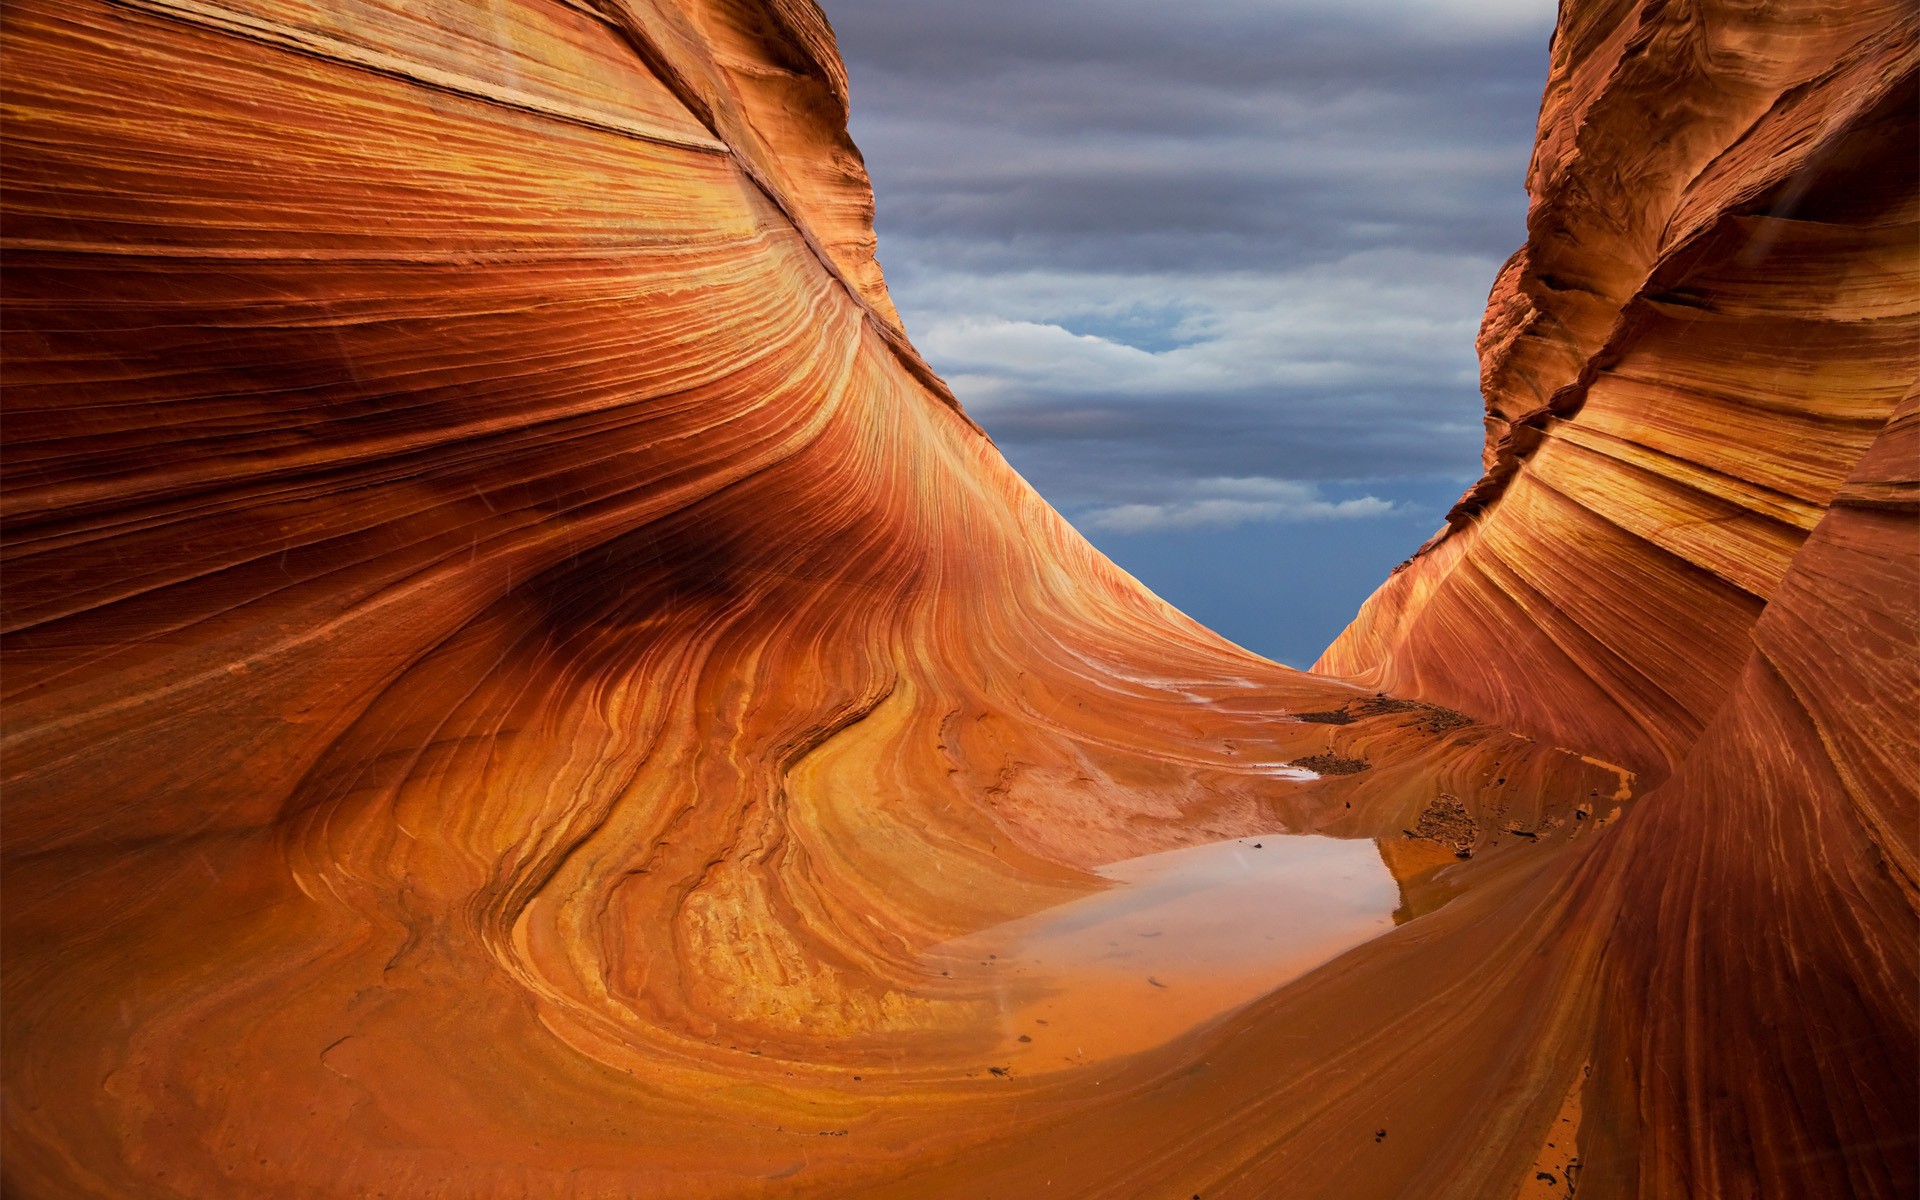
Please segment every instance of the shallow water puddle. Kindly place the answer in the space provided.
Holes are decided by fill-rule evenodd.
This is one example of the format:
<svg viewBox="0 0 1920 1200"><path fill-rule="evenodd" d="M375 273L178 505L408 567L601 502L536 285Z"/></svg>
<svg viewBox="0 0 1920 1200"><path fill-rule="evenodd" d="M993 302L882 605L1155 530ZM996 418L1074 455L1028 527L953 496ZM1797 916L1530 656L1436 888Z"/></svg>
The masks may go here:
<svg viewBox="0 0 1920 1200"><path fill-rule="evenodd" d="M1120 886L941 945L931 952L934 967L980 987L1000 1007L1002 1040L994 1066L1031 1072L1076 1065L1149 1048L1286 983L1351 948L1391 929L1398 887L1372 841L1273 834L1165 852L1105 866L1097 872Z"/></svg>

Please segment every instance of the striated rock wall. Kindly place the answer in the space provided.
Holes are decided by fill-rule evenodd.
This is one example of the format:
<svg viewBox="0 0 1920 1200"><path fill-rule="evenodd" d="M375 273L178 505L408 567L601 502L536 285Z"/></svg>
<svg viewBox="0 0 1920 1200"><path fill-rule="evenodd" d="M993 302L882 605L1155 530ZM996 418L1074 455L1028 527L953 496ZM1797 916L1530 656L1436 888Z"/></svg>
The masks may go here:
<svg viewBox="0 0 1920 1200"><path fill-rule="evenodd" d="M1580 870L1606 938L1607 1015L1597 1043L1581 1196L1896 1195L1913 1190L1920 981L1916 855L1920 841L1920 461L1913 387L1920 364L1920 213L1916 19L1909 5L1563 5L1530 178L1529 239L1496 280L1479 344L1487 409L1487 475L1460 500L1441 532L1373 596L1317 668L1459 706L1519 729L1615 756L1657 782L1623 833Z"/></svg>
<svg viewBox="0 0 1920 1200"><path fill-rule="evenodd" d="M1253 658L1175 613L1096 553L1016 477L904 342L871 256L870 195L844 127L847 86L822 15L808 3L320 4L289 0L27 0L6 6L4 613L6 1184L10 1196L835 1195L1064 1113L1146 1086L1168 1063L1109 1064L1016 1082L988 1072L1001 1006L995 989L929 969L931 946L1098 887L1086 868L1144 852L1279 828L1385 837L1413 824L1434 789L1466 793L1503 758L1513 784L1473 810L1537 822L1618 777L1608 768L1471 723L1423 732L1389 715L1333 726L1286 719L1364 696ZM1321 752L1366 759L1366 774L1306 783L1279 765ZM1245 1097L1231 1088L1183 1117L1205 1125ZM1235 1157L1183 1155L1181 1172L1231 1173Z"/></svg>
<svg viewBox="0 0 1920 1200"><path fill-rule="evenodd" d="M1900 1195L1915 1188L1920 1049L1920 891L1915 852L1920 833L1920 524L1920 396L1911 393L1837 492L1752 631L1753 648L1735 687L1675 776L1645 799L1618 839L1585 865L1589 879L1619 878L1623 894L1604 969L1609 1011L1596 1045L1596 1089L1611 1099L1594 1142L1599 1157L1620 1163L1616 1180L1594 1188L1596 1195Z"/></svg>
<svg viewBox="0 0 1920 1200"><path fill-rule="evenodd" d="M1498 1196L1531 1184L1572 1111L1592 1163L1579 1194L1899 1194L1912 1183L1913 761L1912 471L1911 308L1910 31L1888 12L1575 7L1565 14L1535 177L1610 205L1537 204L1534 261L1505 275L1489 328L1495 472L1448 536L1389 584L1330 657L1366 686L1266 664L1192 624L1095 553L1010 470L907 343L872 255L871 196L845 128L847 86L825 17L805 0L352 0L19 0L0 10L6 49L0 773L4 775L4 1192L28 1197L1013 1195ZM1411 922L1252 1005L1155 1050L1041 1071L997 1057L1003 990L931 968L934 947L1101 886L1088 868L1144 852L1279 829L1377 839ZM1676 132L1652 162L1601 135L1609 120ZM1697 69L1720 81L1699 110L1663 108ZM1496 719L1373 694L1389 685ZM1296 760L1352 770L1303 781ZM1672 780L1641 802L1635 771Z"/></svg>
<svg viewBox="0 0 1920 1200"><path fill-rule="evenodd" d="M1557 35L1530 182L1529 239L1497 279L1479 342L1488 413L1487 474L1449 515L1447 528L1383 586L1317 665L1327 671L1411 691L1574 744L1609 751L1654 776L1678 764L1734 685L1749 652L1749 632L1814 526L1919 371L1914 166L1915 20L1908 5L1649 5L1569 5Z"/></svg>

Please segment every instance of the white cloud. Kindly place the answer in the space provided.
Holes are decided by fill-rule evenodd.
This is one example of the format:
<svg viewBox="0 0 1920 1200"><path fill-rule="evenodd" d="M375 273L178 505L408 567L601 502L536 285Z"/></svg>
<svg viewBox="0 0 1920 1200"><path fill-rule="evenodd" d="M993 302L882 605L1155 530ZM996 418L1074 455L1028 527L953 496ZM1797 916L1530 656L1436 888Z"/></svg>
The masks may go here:
<svg viewBox="0 0 1920 1200"><path fill-rule="evenodd" d="M947 376L964 403L984 414L1037 399L1085 396L1107 402L1184 395L1427 388L1440 380L1471 392L1478 375L1472 349L1479 311L1459 298L1483 296L1498 264L1472 256L1375 251L1349 255L1338 262L1273 274L1201 274L1034 272L1006 275L947 274L917 281L905 318L918 346ZM1073 327L1104 327L1129 310L1169 313L1159 332L1176 345L1149 351L1112 336L1075 332Z"/></svg>
<svg viewBox="0 0 1920 1200"><path fill-rule="evenodd" d="M1174 7L1115 0L984 0L957 6L932 0L829 0L854 52L855 123L877 189L879 254L910 337L1021 471L1057 506L1113 523L1275 520L1271 499L1194 493L1195 481L1212 475L1376 484L1477 475L1482 437L1474 337L1498 264L1524 236L1524 169L1544 59L1538 45L1552 24L1551 0L1214 0ZM1523 38L1497 33L1511 24L1534 31Z"/></svg>
<svg viewBox="0 0 1920 1200"><path fill-rule="evenodd" d="M1189 498L1165 503L1131 503L1093 509L1081 515L1078 522L1089 528L1121 533L1138 533L1201 528L1222 528L1257 522L1344 519L1384 516L1394 510L1391 502L1372 496L1336 501L1324 500L1313 486L1295 481L1255 477L1221 477L1196 481Z"/></svg>

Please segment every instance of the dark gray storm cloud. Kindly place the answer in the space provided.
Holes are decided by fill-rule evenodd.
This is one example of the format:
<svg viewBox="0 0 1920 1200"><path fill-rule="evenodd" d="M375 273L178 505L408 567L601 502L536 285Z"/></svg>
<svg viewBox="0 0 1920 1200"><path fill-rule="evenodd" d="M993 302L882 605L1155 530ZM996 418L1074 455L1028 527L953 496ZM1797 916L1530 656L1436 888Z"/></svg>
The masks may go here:
<svg viewBox="0 0 1920 1200"><path fill-rule="evenodd" d="M856 134L882 178L883 223L894 236L935 239L976 267L1040 257L1073 265L1274 265L1332 255L1351 246L1412 245L1502 257L1517 239L1518 190L1543 73L1551 3L1194 3L1175 6L1120 0L936 3L920 0L836 0L830 9L854 74Z"/></svg>
<svg viewBox="0 0 1920 1200"><path fill-rule="evenodd" d="M825 0L852 77L853 129L875 183L880 260L914 341L1036 487L1127 566L1126 539L1173 531L1337 523L1357 537L1394 525L1380 575L1440 516L1407 512L1477 475L1481 423L1472 340L1498 263L1524 238L1524 178L1554 15L1552 0L971 0Z"/></svg>

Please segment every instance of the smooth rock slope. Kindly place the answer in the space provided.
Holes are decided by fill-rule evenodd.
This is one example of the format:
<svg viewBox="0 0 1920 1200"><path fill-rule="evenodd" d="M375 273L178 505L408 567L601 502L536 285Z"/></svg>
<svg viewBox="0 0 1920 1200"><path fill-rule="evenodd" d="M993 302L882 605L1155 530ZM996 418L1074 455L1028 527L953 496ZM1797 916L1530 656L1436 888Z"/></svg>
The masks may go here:
<svg viewBox="0 0 1920 1200"><path fill-rule="evenodd" d="M1622 892L1605 965L1610 1013L1595 1058L1609 1144L1635 1165L1642 1195L1882 1195L1913 1191L1920 982L1920 437L1920 201L1916 18L1909 5L1841 4L1563 7L1530 179L1530 237L1496 281L1480 340L1487 419L1487 475L1450 514L1447 526L1375 594L1317 668L1467 707L1525 732L1595 749L1663 784L1582 879Z"/></svg>
<svg viewBox="0 0 1920 1200"><path fill-rule="evenodd" d="M20 0L5 7L3 625L4 1191L25 1197L1522 1196L1578 1161L1579 1195L1907 1195L1915 1183L1915 435L1912 18L1896 7L1571 5L1563 14L1535 166L1533 236L1497 285L1486 334L1491 471L1441 538L1381 590L1313 677L1257 659L1174 612L1094 551L1015 475L908 343L873 257L870 189L846 130L847 84L826 18L808 0L349 0ZM1149 1049L1072 1054L1051 1026L1008 1049L1001 1025L1019 981L939 966L943 946L1109 886L1095 868L1142 854L1278 831L1377 840L1404 923L1249 1005ZM1158 981L1113 996L1112 1021L1149 1002Z"/></svg>

